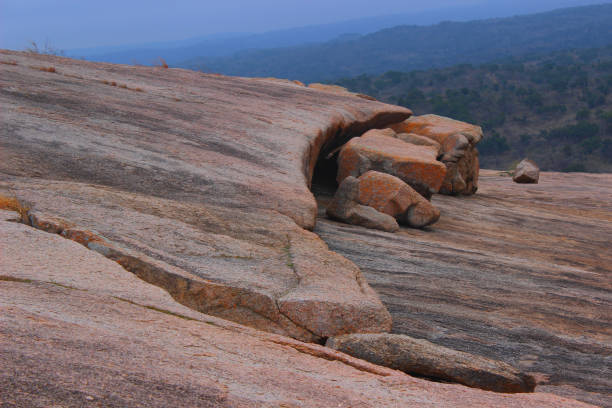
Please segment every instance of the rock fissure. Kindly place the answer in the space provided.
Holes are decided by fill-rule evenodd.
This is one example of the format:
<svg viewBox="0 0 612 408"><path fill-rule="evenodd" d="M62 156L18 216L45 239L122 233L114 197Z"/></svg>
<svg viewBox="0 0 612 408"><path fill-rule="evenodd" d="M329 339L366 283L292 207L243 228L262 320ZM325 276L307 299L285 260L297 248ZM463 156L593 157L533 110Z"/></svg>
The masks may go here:
<svg viewBox="0 0 612 408"><path fill-rule="evenodd" d="M283 332L274 316L282 316L294 326L293 336L315 342L321 342L321 337L291 319L287 314L282 312L278 299L268 297L268 301L263 299L263 303L268 305L267 310L263 310L250 303L261 304L263 295L244 288L237 288L203 280L194 280L163 269L151 263L125 253L114 247L104 238L89 231L81 230L57 220L46 220L40 216L27 215L21 222L31 227L72 240L116 262L126 270L146 282L164 289L178 302L194 310L204 313L211 313L241 323L248 324L236 316L239 309L245 309L250 313L257 315L259 319L265 319L272 327L278 327L278 331ZM228 310L233 310L234 315L228 315ZM304 333L309 333L305 338ZM269 310L270 306L274 309Z"/></svg>
<svg viewBox="0 0 612 408"><path fill-rule="evenodd" d="M332 123L324 130L320 131L307 150L304 162L306 165L304 172L309 185L312 189L316 168L318 178L316 181L324 186L330 182L333 186L337 187L336 179L337 164L334 171L335 158L341 147L350 141L352 138L360 136L370 130L377 129L382 129L399 123L411 116L411 112L382 112L365 121L354 121L346 122L342 119Z"/></svg>

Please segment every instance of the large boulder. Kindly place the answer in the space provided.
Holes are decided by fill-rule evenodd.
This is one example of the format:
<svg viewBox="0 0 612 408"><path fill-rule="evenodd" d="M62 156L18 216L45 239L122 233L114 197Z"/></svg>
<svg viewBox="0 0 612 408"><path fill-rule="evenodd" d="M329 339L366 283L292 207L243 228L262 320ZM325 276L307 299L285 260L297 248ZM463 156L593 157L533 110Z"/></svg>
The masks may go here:
<svg viewBox="0 0 612 408"><path fill-rule="evenodd" d="M358 203L374 208L380 212L387 214L397 219L400 224L404 224L416 228L421 228L434 223L440 218L440 212L432 204L413 189L397 177L387 174L375 171L370 171L359 177L359 190Z"/></svg>
<svg viewBox="0 0 612 408"><path fill-rule="evenodd" d="M417 339L402 335L386 334L350 334L328 339L326 346L364 360L380 365L403 371L409 374L440 380L454 382L476 388L497 392L512 393L531 392L535 390L536 383L533 377L522 373L506 363L463 352L452 350L429 342L425 340Z"/></svg>
<svg viewBox="0 0 612 408"><path fill-rule="evenodd" d="M394 129L390 129L394 134L393 136L405 142L414 144L419 145L432 146L436 148L439 152L441 148L441 144L436 141L425 136L418 135L413 133L395 133Z"/></svg>
<svg viewBox="0 0 612 408"><path fill-rule="evenodd" d="M399 227L394 217L369 206L362 205L358 203L360 195L360 181L353 177L347 177L340 185L332 201L326 210L327 214L330 218L339 220L350 224L363 226L367 228L383 230L383 231L392 232L398 231Z"/></svg>
<svg viewBox="0 0 612 408"><path fill-rule="evenodd" d="M536 184L539 182L539 178L540 170L536 164L532 161L528 159L524 159L516 166L513 177L513 181L517 183L528 184Z"/></svg>
<svg viewBox="0 0 612 408"><path fill-rule="evenodd" d="M446 173L446 168L444 164L436 160L438 152L434 146L420 146L405 142L391 135L390 131L372 130L359 137L353 138L341 149L338 160L338 171L337 180L339 184L348 176L358 177L371 170L378 171L396 176L412 187L420 194L427 198L440 189Z"/></svg>
<svg viewBox="0 0 612 408"><path fill-rule="evenodd" d="M460 194L469 195L475 193L478 187L479 164L477 146L483 136L482 129L478 126L444 117L435 115L424 115L411 118L390 127L398 133L411 133L427 137L440 144L441 161L447 166L447 172L439 193L448 194Z"/></svg>

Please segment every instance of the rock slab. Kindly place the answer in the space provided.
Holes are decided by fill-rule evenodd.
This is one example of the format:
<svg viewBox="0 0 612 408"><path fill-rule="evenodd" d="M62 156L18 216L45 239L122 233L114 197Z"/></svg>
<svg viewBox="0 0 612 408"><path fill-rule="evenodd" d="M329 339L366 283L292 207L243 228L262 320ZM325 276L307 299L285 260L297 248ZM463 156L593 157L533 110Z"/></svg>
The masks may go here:
<svg viewBox="0 0 612 408"><path fill-rule="evenodd" d="M404 335L384 334L353 334L328 339L326 346L376 364L399 370L410 374L438 380L448 381L486 390L504 393L512 393L533 392L536 386L535 379L531 376L522 373L506 363L438 346L425 340L412 338Z"/></svg>
<svg viewBox="0 0 612 408"><path fill-rule="evenodd" d="M13 222L19 215L0 212L0 382L0 405L11 407L91 406L116 407L230 407L234 408L261 407L339 407L346 408L423 406L428 407L498 407L535 406L549 408L587 405L548 394L523 394L501 399L499 395L456 385L433 383L363 361L331 349L256 330L198 312L177 303L164 289L148 284L101 255L59 235L47 233Z"/></svg>
<svg viewBox="0 0 612 408"><path fill-rule="evenodd" d="M391 326L390 315L354 264L330 250L312 231L318 207L308 185L322 146L376 128L382 128L410 117L410 110L360 98L352 94L321 91L284 80L224 77L184 70L93 63L57 57L0 50L0 106L2 129L0 133L0 189L30 203L37 227L63 234L107 254L149 282L162 286L177 300L194 309L265 330L313 342L334 334L388 331Z"/></svg>
<svg viewBox="0 0 612 408"><path fill-rule="evenodd" d="M443 214L431 231L403 229L395 234L364 234L360 228L342 225L326 219L322 210L316 230L330 247L358 264L393 316L393 333L425 339L435 344L505 362L537 378L537 390L577 399L602 407L611 407L612 376L606 375L611 365L612 347L612 256L609 242L612 235L612 174L543 173L539 184L524 185L514 183L505 171L481 170L479 194L461 199L438 194L431 201Z"/></svg>

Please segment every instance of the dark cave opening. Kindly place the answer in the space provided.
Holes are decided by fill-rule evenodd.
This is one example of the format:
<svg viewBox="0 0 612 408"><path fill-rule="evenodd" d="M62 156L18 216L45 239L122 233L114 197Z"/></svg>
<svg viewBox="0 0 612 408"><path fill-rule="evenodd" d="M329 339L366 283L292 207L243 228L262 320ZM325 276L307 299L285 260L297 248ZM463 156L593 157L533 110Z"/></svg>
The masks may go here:
<svg viewBox="0 0 612 408"><path fill-rule="evenodd" d="M322 154L319 157L316 163L313 174L311 188L312 193L316 196L333 196L338 187L337 177L338 169L338 164L337 160L339 154L338 150L330 155Z"/></svg>
<svg viewBox="0 0 612 408"><path fill-rule="evenodd" d="M320 198L332 197L338 188L338 184L336 180L338 171L338 157L341 148L353 138L361 136L371 129L383 129L393 124L399 123L408 118L410 114L406 112L382 112L367 120L363 121L352 121L347 123L343 121L330 126L322 137L324 141L319 151L312 175L311 182L311 190L319 202L321 202Z"/></svg>

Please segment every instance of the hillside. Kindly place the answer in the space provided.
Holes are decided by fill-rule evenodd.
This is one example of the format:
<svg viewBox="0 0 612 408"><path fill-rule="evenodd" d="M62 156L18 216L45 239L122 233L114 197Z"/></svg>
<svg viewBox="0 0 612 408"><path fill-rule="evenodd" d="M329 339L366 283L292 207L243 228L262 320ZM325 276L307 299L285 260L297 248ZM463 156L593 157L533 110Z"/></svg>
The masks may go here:
<svg viewBox="0 0 612 408"><path fill-rule="evenodd" d="M467 21L494 17L506 17L518 14L529 14L561 7L557 0L541 0L536 3L528 0L514 0L475 5L465 4L422 10L418 8L409 12L371 17L365 17L324 24L311 25L261 32L246 33L244 25L235 33L222 33L179 40L117 46L71 49L66 51L67 56L75 58L84 58L91 61L131 64L157 65L161 56L170 65L178 64L191 59L203 57L227 57L241 51L259 49L269 49L319 43L340 39L346 40L400 25L417 25L422 26L436 24L443 21ZM592 0L564 0L563 7L574 7L597 2ZM206 30L210 27L199 27Z"/></svg>
<svg viewBox="0 0 612 408"><path fill-rule="evenodd" d="M482 63L501 58L535 52L543 52L566 49L604 46L612 43L612 4L562 9L550 12L506 18L463 22L445 22L430 26L399 26L344 41L332 41L327 43L275 49L245 51L230 57L214 58L199 58L179 64L180 67L240 76L280 77L310 82L356 76L363 74L380 74L390 70L407 71L449 66L461 63Z"/></svg>
<svg viewBox="0 0 612 408"><path fill-rule="evenodd" d="M567 171L612 172L612 45L602 48L567 51L535 56L515 58L478 66L459 65L448 68L406 73L391 71L379 76L361 76L336 82L354 91L365 93L384 101L410 107L416 114L435 113L482 125L485 131L485 139L479 146L482 167L507 169L525 156L532 157L544 170Z"/></svg>

